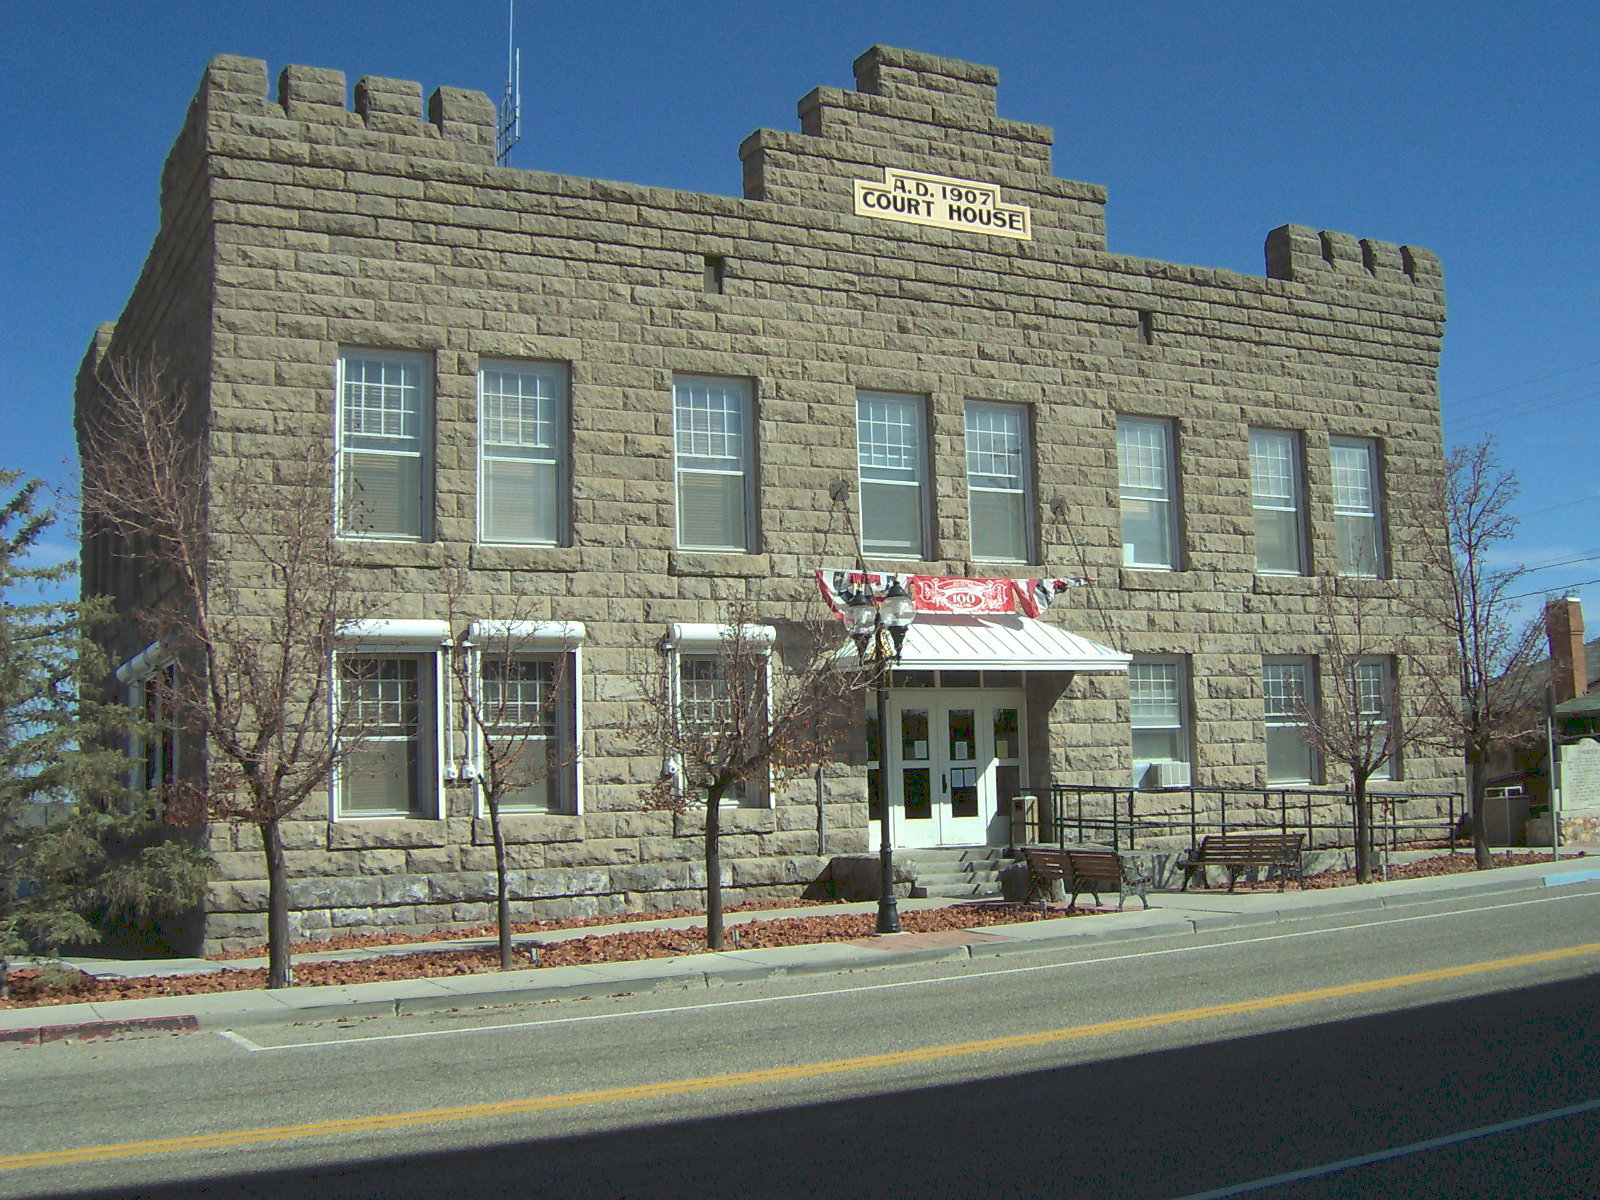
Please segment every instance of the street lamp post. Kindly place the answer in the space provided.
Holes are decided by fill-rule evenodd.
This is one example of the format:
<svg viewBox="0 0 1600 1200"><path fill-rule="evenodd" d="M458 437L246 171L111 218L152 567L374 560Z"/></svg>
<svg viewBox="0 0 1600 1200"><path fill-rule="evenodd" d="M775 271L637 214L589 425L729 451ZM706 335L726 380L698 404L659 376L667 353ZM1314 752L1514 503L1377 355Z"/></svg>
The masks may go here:
<svg viewBox="0 0 1600 1200"><path fill-rule="evenodd" d="M897 579L879 599L865 585L851 598L845 613L848 630L856 645L860 662L874 671L879 728L880 890L876 932L880 934L900 933L899 916L894 892L891 808L890 803L888 697L891 670L898 663L907 630L915 618L915 604Z"/></svg>

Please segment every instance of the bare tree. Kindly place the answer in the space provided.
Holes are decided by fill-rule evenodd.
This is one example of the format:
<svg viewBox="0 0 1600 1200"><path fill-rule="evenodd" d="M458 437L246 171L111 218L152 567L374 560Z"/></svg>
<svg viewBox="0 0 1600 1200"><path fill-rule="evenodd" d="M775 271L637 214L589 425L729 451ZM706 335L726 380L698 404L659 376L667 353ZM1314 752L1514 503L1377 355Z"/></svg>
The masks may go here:
<svg viewBox="0 0 1600 1200"><path fill-rule="evenodd" d="M122 600L146 635L177 666L169 698L173 720L202 751L200 765L170 786L174 797L198 819L248 823L260 834L268 887L269 988L291 983L286 869L280 825L311 796L328 788L335 771L359 744L358 705L333 704L333 664L341 622L355 599L348 566L335 537L333 478L326 446L306 445L300 452L268 459L209 460L205 435L182 389L171 386L159 363L107 360L99 374L102 399L82 421L85 516L117 539L137 573Z"/></svg>
<svg viewBox="0 0 1600 1200"><path fill-rule="evenodd" d="M1500 466L1491 436L1453 451L1433 501L1436 511L1447 515L1448 534L1424 540L1431 567L1450 584L1444 595L1419 597L1412 609L1448 636L1452 644L1451 661L1444 671L1422 659L1415 674L1424 692L1422 709L1441 734L1440 741L1463 755L1468 771L1475 857L1480 870L1493 866L1485 823L1485 795L1489 761L1494 750L1535 734L1538 697L1527 686L1527 672L1542 656L1539 625L1521 620L1515 588L1526 572L1521 565L1502 566L1500 558L1519 525L1512 512L1519 490L1515 473Z"/></svg>
<svg viewBox="0 0 1600 1200"><path fill-rule="evenodd" d="M757 623L757 609L747 600L725 605L719 641L711 652L690 655L666 643L643 679L644 701L629 731L642 751L662 754L662 777L645 789L646 807L684 813L703 807L708 949L721 950L724 941L720 839L722 804L737 797L757 798L769 787L777 788L832 756L859 709L859 691L872 682L853 661L837 657L844 640L839 625L825 622L787 624L788 639L775 650L769 627Z"/></svg>
<svg viewBox="0 0 1600 1200"><path fill-rule="evenodd" d="M578 752L571 734L573 629L564 623L539 623L522 618L475 622L450 656L450 670L462 718L463 760L459 775L476 786L490 825L496 876L496 914L500 969L511 970L513 949L506 843L502 817L506 810L560 811L565 805L567 782ZM453 634L461 623L467 584L465 573L455 569L445 576L448 617Z"/></svg>

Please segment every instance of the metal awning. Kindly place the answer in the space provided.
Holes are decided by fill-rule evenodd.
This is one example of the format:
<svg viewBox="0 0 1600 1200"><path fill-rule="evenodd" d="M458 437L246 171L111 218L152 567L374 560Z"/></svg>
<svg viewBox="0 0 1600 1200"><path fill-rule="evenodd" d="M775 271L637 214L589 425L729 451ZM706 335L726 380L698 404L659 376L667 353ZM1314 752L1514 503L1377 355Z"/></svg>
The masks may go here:
<svg viewBox="0 0 1600 1200"><path fill-rule="evenodd" d="M1002 670L1127 672L1131 656L1037 619L1014 615L928 615L919 615L907 631L898 667L902 670ZM850 645L841 656L855 657L855 648Z"/></svg>

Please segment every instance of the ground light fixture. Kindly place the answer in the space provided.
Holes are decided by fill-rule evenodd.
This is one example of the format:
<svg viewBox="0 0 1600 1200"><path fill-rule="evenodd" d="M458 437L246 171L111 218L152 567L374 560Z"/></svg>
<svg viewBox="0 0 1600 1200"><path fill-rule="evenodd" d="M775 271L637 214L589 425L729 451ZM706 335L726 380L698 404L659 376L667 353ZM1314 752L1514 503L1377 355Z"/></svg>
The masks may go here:
<svg viewBox="0 0 1600 1200"><path fill-rule="evenodd" d="M878 934L899 933L900 923L894 890L892 835L888 780L888 695L892 670L898 664L907 631L915 619L915 604L899 580L892 578L889 588L879 597L866 585L854 592L845 607L845 622L863 667L873 670L875 677L879 738L880 861L881 865L880 890L876 928Z"/></svg>

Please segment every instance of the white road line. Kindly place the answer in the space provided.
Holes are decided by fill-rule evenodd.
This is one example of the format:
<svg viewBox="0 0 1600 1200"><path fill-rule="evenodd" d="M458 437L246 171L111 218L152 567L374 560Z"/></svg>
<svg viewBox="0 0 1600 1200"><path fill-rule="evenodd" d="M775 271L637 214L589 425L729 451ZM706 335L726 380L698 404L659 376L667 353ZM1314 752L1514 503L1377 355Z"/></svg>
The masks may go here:
<svg viewBox="0 0 1600 1200"><path fill-rule="evenodd" d="M1182 1197L1178 1200L1222 1200L1282 1185L1316 1178L1352 1168L1379 1163L1480 1138L1600 1110L1600 1097L1581 1103L1528 1116L1303 1169Z"/></svg>
<svg viewBox="0 0 1600 1200"><path fill-rule="evenodd" d="M232 1030L219 1030L217 1035L253 1053L267 1049L248 1038Z"/></svg>
<svg viewBox="0 0 1600 1200"><path fill-rule="evenodd" d="M1239 938L1228 941L1104 956L1061 963L1049 963L926 979L878 983L777 996L747 998L615 1012L597 1013L457 1028L419 1031L262 1046L236 1036L232 1038L252 1053L314 1049L326 1047L463 1035L681 1013L698 1013L711 1009L785 1003L877 991L942 985L1047 971L1070 970L1101 964L1137 960L1363 930L1420 921L1477 914L1525 906L1594 898L1584 893L1557 895L1449 912L1412 915L1330 928Z"/></svg>

